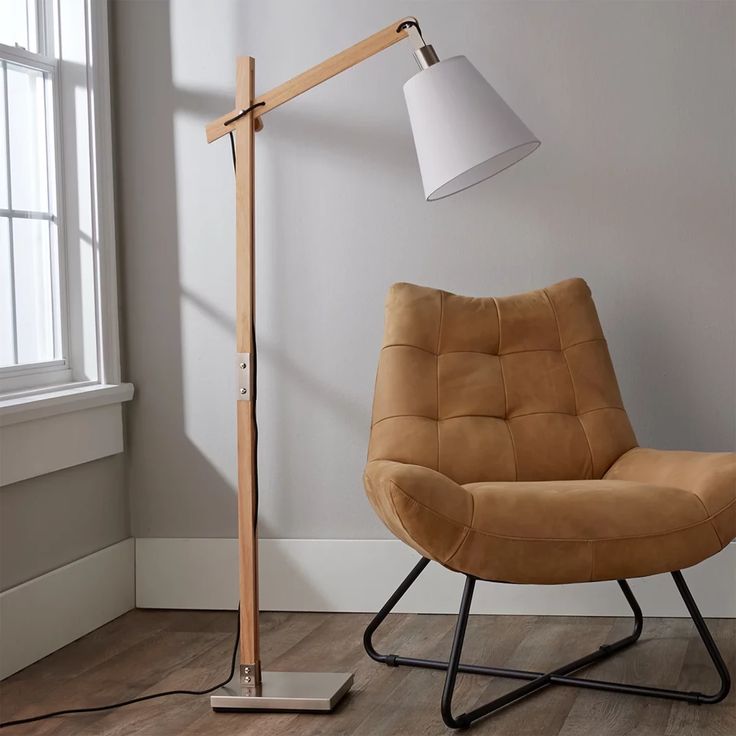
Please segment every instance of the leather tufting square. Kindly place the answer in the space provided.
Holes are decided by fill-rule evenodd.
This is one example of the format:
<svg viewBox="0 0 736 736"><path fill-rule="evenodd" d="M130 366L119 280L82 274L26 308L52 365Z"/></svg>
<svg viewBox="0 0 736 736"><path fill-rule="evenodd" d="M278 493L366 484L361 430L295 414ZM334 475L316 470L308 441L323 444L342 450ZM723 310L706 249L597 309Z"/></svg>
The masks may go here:
<svg viewBox="0 0 736 736"><path fill-rule="evenodd" d="M549 300L543 291L539 290L518 295L503 297L496 299L499 312L500 334L499 354L504 354L527 350L561 350L560 341L555 315Z"/></svg>
<svg viewBox="0 0 736 736"><path fill-rule="evenodd" d="M586 436L578 417L569 414L534 414L511 419L508 422L516 453L518 471L517 480L554 480L587 479L593 477L591 455Z"/></svg>
<svg viewBox="0 0 736 736"><path fill-rule="evenodd" d="M560 333L561 344L563 348L586 341L600 339L604 337L595 305L593 301L589 287L582 279L571 279L551 286L543 290L550 301L555 313Z"/></svg>
<svg viewBox="0 0 736 736"><path fill-rule="evenodd" d="M490 417L464 416L439 422L439 471L461 483L469 483L484 480L507 480L514 479L516 474L513 445L507 424L504 420Z"/></svg>
<svg viewBox="0 0 736 736"><path fill-rule="evenodd" d="M468 297L442 292L442 326L439 347L439 353L455 351L473 351L497 355L499 347L499 328L497 307L494 299Z"/></svg>
<svg viewBox="0 0 736 736"><path fill-rule="evenodd" d="M402 415L414 415L437 419L437 357L421 349L409 346L388 346L383 349L376 381L376 389L374 401L374 422L388 417Z"/></svg>
<svg viewBox="0 0 736 736"><path fill-rule="evenodd" d="M482 353L454 352L440 355L438 359L439 403L439 419L445 419L465 415L481 415L501 418L505 417L505 406L503 380L499 357Z"/></svg>
<svg viewBox="0 0 736 736"><path fill-rule="evenodd" d="M614 370L606 344L603 340L596 340L576 344L564 351L575 391L577 403L577 412L582 413L601 408L612 407L623 408L622 401L615 376Z"/></svg>
<svg viewBox="0 0 736 736"><path fill-rule="evenodd" d="M575 393L567 362L561 351L526 351L501 356L500 360L506 385L507 407L507 417L543 412L554 412L574 415L576 411Z"/></svg>
<svg viewBox="0 0 736 736"><path fill-rule="evenodd" d="M386 301L386 315L383 345L412 345L433 353L437 353L441 310L441 293L437 290L400 283L392 286Z"/></svg>
<svg viewBox="0 0 736 736"><path fill-rule="evenodd" d="M368 456L369 460L383 459L389 456L396 461L411 464L419 465L437 470L438 461L438 426L436 421L420 417L408 416L404 417L399 416L385 419L373 425L371 432L371 438ZM397 444L396 437L401 437L401 442Z"/></svg>

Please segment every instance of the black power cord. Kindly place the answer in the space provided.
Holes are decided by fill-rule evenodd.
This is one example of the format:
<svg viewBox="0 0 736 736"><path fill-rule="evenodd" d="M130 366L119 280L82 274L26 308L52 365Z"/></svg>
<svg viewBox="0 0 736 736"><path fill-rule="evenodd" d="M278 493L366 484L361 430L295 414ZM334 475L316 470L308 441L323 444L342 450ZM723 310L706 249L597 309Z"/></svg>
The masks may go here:
<svg viewBox="0 0 736 736"><path fill-rule="evenodd" d="M0 723L0 728L4 728L17 725L25 724L63 715L86 713L108 710L163 697L175 695L206 695L229 683L235 672L240 630L240 618L238 609L238 620L234 644L231 659L230 671L228 677L223 681L203 690L173 690L150 694L115 703L98 706L67 709L46 713L35 716L7 721Z"/></svg>
<svg viewBox="0 0 736 736"><path fill-rule="evenodd" d="M239 110L237 114L223 123L226 126L230 125L234 122L243 117L249 113L256 108L267 105L265 101L257 102L252 104L247 108Z"/></svg>
<svg viewBox="0 0 736 736"><path fill-rule="evenodd" d="M60 716L109 710L154 699L175 695L206 695L222 687L231 681L235 673L240 632L240 606L238 606L237 626L231 659L230 671L228 677L223 681L203 690L172 690L155 693L115 703L98 706L59 710L26 718L12 720L0 723L0 729L17 725L25 724ZM257 456L258 438L258 429L255 408L255 393L257 362L257 356L255 322L253 322L252 333L251 373L254 390L251 400L253 404L253 425L254 447ZM254 503L253 526L257 526L259 493L257 466L256 461L253 481ZM261 102L252 105L224 123L228 125L265 103ZM229 132L234 173L237 165L236 151L233 133Z"/></svg>

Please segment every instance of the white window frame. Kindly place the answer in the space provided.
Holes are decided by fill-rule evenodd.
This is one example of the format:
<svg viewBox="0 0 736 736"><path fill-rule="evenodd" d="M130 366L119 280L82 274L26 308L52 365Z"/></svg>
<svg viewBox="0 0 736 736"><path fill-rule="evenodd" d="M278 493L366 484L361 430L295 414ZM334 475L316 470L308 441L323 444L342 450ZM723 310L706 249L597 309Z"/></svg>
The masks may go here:
<svg viewBox="0 0 736 736"><path fill-rule="evenodd" d="M119 340L109 53L108 0L37 0L39 23L50 29L49 17L56 16L53 61L57 64L55 94L58 98L57 122L61 144L56 144L58 194L63 200L59 205L59 262L66 289L66 303L61 316L66 320L67 343L63 353L67 361L64 365L18 366L0 375L0 486L122 451L122 402L132 399L133 385L121 381ZM79 163L80 149L87 156L85 169ZM11 49L19 58L28 53L20 49ZM36 448L26 448L27 443L36 442ZM49 450L43 460L44 442Z"/></svg>
<svg viewBox="0 0 736 736"><path fill-rule="evenodd" d="M59 313L56 317L58 321L58 332L60 357L47 361L0 367L0 395L26 389L34 389L41 386L67 385L74 379L67 355L69 354L68 337L69 329L66 286L66 263L67 257L65 248L62 163L63 134L61 128L61 115L58 64L58 60L49 54L52 42L48 37L49 21L40 14L41 7L51 7L43 0L37 0L38 45L39 52L30 52L22 48L0 44L0 53L4 61L36 70L49 75L52 87L53 151L53 180L49 182L50 196L54 201L58 261L57 282ZM15 218L22 217L21 211L11 207L10 211L0 210L2 214L6 213ZM6 86L5 91L5 107L7 116L8 102ZM29 212L29 219L48 219L45 217L35 217ZM12 248L13 235L11 227L10 234ZM10 190L7 195L13 199Z"/></svg>

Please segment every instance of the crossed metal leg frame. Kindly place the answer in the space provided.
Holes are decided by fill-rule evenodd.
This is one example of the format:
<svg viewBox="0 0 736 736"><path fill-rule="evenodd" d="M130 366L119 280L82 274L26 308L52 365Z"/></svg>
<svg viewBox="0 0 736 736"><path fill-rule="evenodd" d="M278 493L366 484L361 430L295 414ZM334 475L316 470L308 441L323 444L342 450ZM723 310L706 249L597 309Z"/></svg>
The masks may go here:
<svg viewBox="0 0 736 736"><path fill-rule="evenodd" d="M450 654L449 661L421 659L393 654L381 654L373 646L372 638L379 626L430 562L422 557L413 569L366 628L363 641L367 653L374 660L394 667L399 665L447 671L441 701L441 713L444 723L450 728L464 728L479 719L533 694L552 684L684 701L696 704L713 704L722 701L729 693L731 682L727 667L680 571L670 573L720 678L720 689L711 695L707 694L573 677L571 674L600 661L634 644L640 637L643 625L642 611L626 580L618 580L619 585L634 614L634 627L631 634L611 644L604 644L592 653L546 673L461 663L460 659L476 581L474 577L467 574ZM527 683L483 705L459 715L452 715L452 701L458 672L528 681Z"/></svg>

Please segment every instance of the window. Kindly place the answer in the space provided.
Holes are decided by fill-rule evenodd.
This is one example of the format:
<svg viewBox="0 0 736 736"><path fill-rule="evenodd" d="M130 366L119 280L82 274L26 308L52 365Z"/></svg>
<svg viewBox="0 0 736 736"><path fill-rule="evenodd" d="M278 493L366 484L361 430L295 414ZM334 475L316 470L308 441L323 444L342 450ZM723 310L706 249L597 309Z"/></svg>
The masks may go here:
<svg viewBox="0 0 736 736"><path fill-rule="evenodd" d="M107 3L94 0L0 0L0 259L0 411L7 395L120 384L119 374L108 50Z"/></svg>
<svg viewBox="0 0 736 736"><path fill-rule="evenodd" d="M60 196L57 184L59 140L57 62L50 53L51 45L44 32L46 24L37 22L41 5L32 0L4 0L0 52L0 379L14 379L13 384L29 386L65 382L71 378L66 347L65 298L61 233Z"/></svg>
<svg viewBox="0 0 736 736"><path fill-rule="evenodd" d="M122 451L122 402L132 398L133 387L120 381L108 44L107 0L0 0L0 486Z"/></svg>

